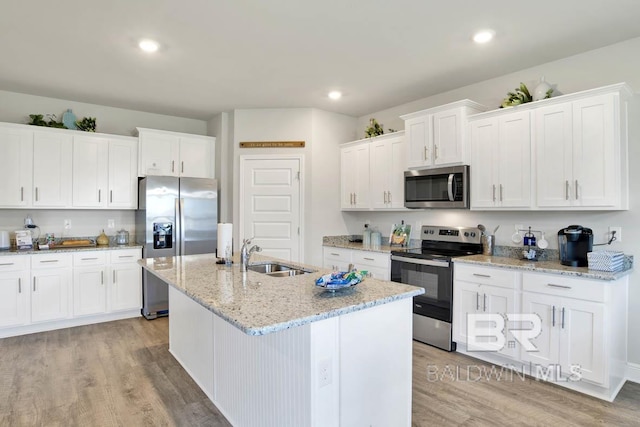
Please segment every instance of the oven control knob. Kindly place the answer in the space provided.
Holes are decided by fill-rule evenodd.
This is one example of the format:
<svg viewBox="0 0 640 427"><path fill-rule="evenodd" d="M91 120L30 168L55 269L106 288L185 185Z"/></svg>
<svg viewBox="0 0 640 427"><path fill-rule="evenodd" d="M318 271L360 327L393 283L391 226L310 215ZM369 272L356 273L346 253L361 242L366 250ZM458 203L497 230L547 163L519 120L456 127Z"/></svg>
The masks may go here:
<svg viewBox="0 0 640 427"><path fill-rule="evenodd" d="M471 232L471 237L475 237L476 235L476 233L475 232Z"/></svg>
<svg viewBox="0 0 640 427"><path fill-rule="evenodd" d="M469 232L464 232L464 236L467 237L469 237Z"/></svg>

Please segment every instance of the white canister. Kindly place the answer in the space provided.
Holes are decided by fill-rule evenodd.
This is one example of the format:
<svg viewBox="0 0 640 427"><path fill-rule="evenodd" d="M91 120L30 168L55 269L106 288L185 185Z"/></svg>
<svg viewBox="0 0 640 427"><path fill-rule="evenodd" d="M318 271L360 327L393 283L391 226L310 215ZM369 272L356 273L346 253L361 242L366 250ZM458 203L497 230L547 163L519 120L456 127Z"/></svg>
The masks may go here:
<svg viewBox="0 0 640 427"><path fill-rule="evenodd" d="M5 250L10 249L10 236L8 231L0 231L0 250Z"/></svg>

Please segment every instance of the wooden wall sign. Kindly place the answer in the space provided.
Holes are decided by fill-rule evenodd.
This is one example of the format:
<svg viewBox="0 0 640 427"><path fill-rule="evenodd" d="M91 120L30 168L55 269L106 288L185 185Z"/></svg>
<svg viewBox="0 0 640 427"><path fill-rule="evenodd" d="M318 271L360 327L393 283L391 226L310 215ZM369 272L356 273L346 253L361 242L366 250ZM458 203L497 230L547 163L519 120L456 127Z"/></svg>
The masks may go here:
<svg viewBox="0 0 640 427"><path fill-rule="evenodd" d="M305 147L305 141L263 141L261 142L240 142L239 145L240 148L301 148Z"/></svg>

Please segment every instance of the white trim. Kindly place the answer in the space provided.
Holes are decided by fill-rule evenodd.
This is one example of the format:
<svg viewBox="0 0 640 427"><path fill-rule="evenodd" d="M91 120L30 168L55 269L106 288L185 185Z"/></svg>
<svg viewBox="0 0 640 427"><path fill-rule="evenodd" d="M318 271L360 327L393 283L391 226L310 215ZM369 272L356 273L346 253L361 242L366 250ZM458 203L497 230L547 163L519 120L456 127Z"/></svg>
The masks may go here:
<svg viewBox="0 0 640 427"><path fill-rule="evenodd" d="M300 224L299 247L299 262L304 262L305 220L305 213L304 209L305 203L304 197L305 191L305 158L304 154L257 154L253 155L239 155L239 186L238 191L239 195L238 212L238 246L241 247L244 236L244 228L240 225L244 224L243 201L245 196L244 191L244 179L245 161L250 160L284 160L295 159L299 161L300 167L299 187L300 195L299 200Z"/></svg>
<svg viewBox="0 0 640 427"><path fill-rule="evenodd" d="M635 383L639 383L640 385L640 364L639 364L628 362L627 365L627 374L626 376L627 380Z"/></svg>

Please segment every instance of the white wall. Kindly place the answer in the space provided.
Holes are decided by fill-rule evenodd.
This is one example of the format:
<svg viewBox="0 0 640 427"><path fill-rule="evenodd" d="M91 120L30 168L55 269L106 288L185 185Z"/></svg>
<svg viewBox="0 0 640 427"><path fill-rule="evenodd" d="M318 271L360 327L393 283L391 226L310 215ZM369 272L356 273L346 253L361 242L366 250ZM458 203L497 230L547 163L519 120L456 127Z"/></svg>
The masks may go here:
<svg viewBox="0 0 640 427"><path fill-rule="evenodd" d="M105 106L31 95L5 91L0 91L0 121L5 122L26 124L29 120L29 114L55 114L60 121L63 113L68 109L72 109L77 118L90 117L96 118L97 132L130 136L134 135L135 127L141 127L204 135L207 131L206 121L144 112L140 111Z"/></svg>
<svg viewBox="0 0 640 427"><path fill-rule="evenodd" d="M232 222L232 167L233 163L222 159L229 159L231 147L229 137L229 114L224 112L215 116L207 122L207 134L216 137L215 150L215 177L218 181L219 217L219 222Z"/></svg>
<svg viewBox="0 0 640 427"><path fill-rule="evenodd" d="M496 238L496 245L513 245L510 238L516 223L546 231L551 248L557 248L557 231L567 225L578 224L592 228L595 235L595 243L604 243L608 226L622 226L623 238L621 242L615 243L609 248L639 256L640 228L637 224L640 217L640 170L635 165L640 164L640 114L636 111L630 117L630 122L635 131L629 142L630 186L630 210L615 212L504 212L500 213L457 210L427 210L391 213L342 213L349 232L356 233L362 228L364 220L368 219L384 233L388 233L392 224L404 220L415 227L421 224L464 226L474 226L481 222L492 230L497 224L501 226ZM358 119L358 130L364 129L370 117L374 117L386 127L404 129L404 124L399 115L466 98L491 106L497 107L508 91L512 90L522 81L532 88L542 75L564 94L620 82L628 82L636 92L640 89L640 37L628 41L524 70L388 109L363 116ZM629 358L631 362L640 363L640 274L637 270L630 275L629 320Z"/></svg>
<svg viewBox="0 0 640 427"><path fill-rule="evenodd" d="M317 265L322 265L322 236L333 230L337 233L345 232L344 224L340 217L339 204L339 194L327 183L333 183L339 187L339 144L353 139L356 119L352 117L304 108L306 109L267 109L235 110L229 120L233 143L230 152L234 167L233 180L233 215L235 250L239 250L239 200L236 196L239 192L239 160L241 155L256 154L304 154L304 215L302 228L304 239L304 262ZM237 144L242 141L290 141L292 140L305 141L305 148L262 148L240 149Z"/></svg>

